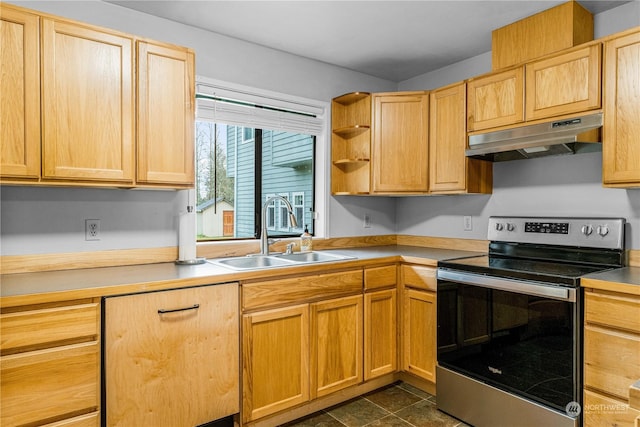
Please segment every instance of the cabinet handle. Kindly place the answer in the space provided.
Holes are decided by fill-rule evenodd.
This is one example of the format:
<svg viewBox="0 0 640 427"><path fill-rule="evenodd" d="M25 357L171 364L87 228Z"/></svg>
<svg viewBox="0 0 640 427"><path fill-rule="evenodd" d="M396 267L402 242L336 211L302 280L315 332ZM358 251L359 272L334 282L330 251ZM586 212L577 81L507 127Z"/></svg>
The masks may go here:
<svg viewBox="0 0 640 427"><path fill-rule="evenodd" d="M177 312L190 310L194 310L198 309L200 305L198 304L194 304L193 306L180 308L174 309L158 309L158 314L163 314Z"/></svg>

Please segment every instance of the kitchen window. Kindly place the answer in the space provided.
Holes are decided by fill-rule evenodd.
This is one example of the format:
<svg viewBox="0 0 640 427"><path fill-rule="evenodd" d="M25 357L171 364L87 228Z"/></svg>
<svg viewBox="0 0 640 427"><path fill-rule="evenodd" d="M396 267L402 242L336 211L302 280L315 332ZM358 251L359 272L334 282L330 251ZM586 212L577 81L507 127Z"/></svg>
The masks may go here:
<svg viewBox="0 0 640 427"><path fill-rule="evenodd" d="M318 153L318 138L324 138L324 109L283 100L285 95L269 98L241 91L234 91L200 79L197 85L196 142L196 206L198 241L238 239L256 239L260 234L262 206L268 198L274 195L282 196L291 203L298 224L295 228L289 224L286 206L279 198L266 205L266 226L270 237L289 237L300 236L306 224L310 233L318 235L317 189L323 187L325 173L323 169L316 168ZM320 204L325 205L321 197Z"/></svg>

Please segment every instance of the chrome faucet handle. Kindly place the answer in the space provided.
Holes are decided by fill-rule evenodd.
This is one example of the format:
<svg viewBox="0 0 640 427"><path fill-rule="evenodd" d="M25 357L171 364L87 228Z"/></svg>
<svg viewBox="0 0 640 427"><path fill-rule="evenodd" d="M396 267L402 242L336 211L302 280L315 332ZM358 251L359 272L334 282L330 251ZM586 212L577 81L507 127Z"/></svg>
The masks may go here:
<svg viewBox="0 0 640 427"><path fill-rule="evenodd" d="M287 243L285 253L286 255L293 254L293 249L295 245L296 244L292 242L288 244Z"/></svg>
<svg viewBox="0 0 640 427"><path fill-rule="evenodd" d="M280 239L268 238L267 241L268 245L270 246L279 241L280 241Z"/></svg>

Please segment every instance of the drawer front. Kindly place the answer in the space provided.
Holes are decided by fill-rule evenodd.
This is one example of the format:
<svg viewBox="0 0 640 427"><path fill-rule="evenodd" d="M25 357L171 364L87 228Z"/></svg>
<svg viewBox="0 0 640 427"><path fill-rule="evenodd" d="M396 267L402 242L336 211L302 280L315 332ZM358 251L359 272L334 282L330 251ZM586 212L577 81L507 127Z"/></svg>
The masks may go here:
<svg viewBox="0 0 640 427"><path fill-rule="evenodd" d="M63 420L49 424L44 425L43 427L100 427L100 412L97 411L92 413L76 417Z"/></svg>
<svg viewBox="0 0 640 427"><path fill-rule="evenodd" d="M10 313L0 315L0 348L3 355L28 350L40 349L56 345L64 345L74 342L91 341L95 340L99 332L99 304L95 303L76 305Z"/></svg>
<svg viewBox="0 0 640 427"><path fill-rule="evenodd" d="M245 284L242 285L242 305L245 310L291 304L298 304L306 301L329 298L363 291L363 270L354 270L345 272L306 276Z"/></svg>
<svg viewBox="0 0 640 427"><path fill-rule="evenodd" d="M395 265L381 267L367 268L364 271L364 285L366 290L368 290L396 286L397 280L397 269Z"/></svg>
<svg viewBox="0 0 640 427"><path fill-rule="evenodd" d="M585 319L587 323L594 323L602 325L609 326L637 333L640 333L640 297L629 295L598 293L600 292L587 291L585 294Z"/></svg>
<svg viewBox="0 0 640 427"><path fill-rule="evenodd" d="M76 415L83 412L97 411L99 399L99 345L96 341L51 349L0 357L1 387L1 425L23 425L57 417Z"/></svg>
<svg viewBox="0 0 640 427"><path fill-rule="evenodd" d="M402 265L402 276L403 284L408 287L433 291L437 291L436 268L431 267L412 265Z"/></svg>
<svg viewBox="0 0 640 427"><path fill-rule="evenodd" d="M640 376L640 336L620 332L587 325L585 329L584 354L584 379L585 387L597 389L625 400L629 398L629 388Z"/></svg>
<svg viewBox="0 0 640 427"><path fill-rule="evenodd" d="M626 401L622 401L592 392L588 390L584 390L583 415L583 422L586 427L594 426L605 427L634 427L634 423L640 415L640 411L635 410L629 407Z"/></svg>

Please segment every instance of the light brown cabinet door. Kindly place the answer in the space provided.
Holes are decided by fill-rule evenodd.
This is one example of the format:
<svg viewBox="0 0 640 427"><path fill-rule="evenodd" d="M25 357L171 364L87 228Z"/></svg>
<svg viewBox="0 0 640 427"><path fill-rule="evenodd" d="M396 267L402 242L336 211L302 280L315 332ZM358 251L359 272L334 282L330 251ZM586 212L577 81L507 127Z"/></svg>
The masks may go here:
<svg viewBox="0 0 640 427"><path fill-rule="evenodd" d="M605 43L604 100L603 155L603 184L610 186L640 186L640 101L640 36L640 32L615 39Z"/></svg>
<svg viewBox="0 0 640 427"><path fill-rule="evenodd" d="M3 177L36 178L40 177L40 82L39 17L30 13L0 5L0 61L2 68L0 75L0 148L0 172Z"/></svg>
<svg viewBox="0 0 640 427"><path fill-rule="evenodd" d="M193 185L194 181L194 98L195 94L194 53L187 49L139 41L137 45L137 56L138 148L137 181L141 183L160 184Z"/></svg>
<svg viewBox="0 0 640 427"><path fill-rule="evenodd" d="M550 58L530 63L526 65L525 89L526 93L526 121L582 112L601 107L601 44L596 44L591 46Z"/></svg>
<svg viewBox="0 0 640 427"><path fill-rule="evenodd" d="M374 95L374 114L372 148L372 191L380 193L409 192L428 192L428 93L415 93L379 94Z"/></svg>
<svg viewBox="0 0 640 427"><path fill-rule="evenodd" d="M300 404L309 400L309 304L293 306L243 315L243 420L247 422Z"/></svg>
<svg viewBox="0 0 640 427"><path fill-rule="evenodd" d="M461 83L454 86L431 92L430 97L429 145L429 187L431 192L452 191L462 192L466 190L467 159L465 155L466 143L465 112L466 90L465 84Z"/></svg>
<svg viewBox="0 0 640 427"><path fill-rule="evenodd" d="M133 44L132 38L118 33L113 33L78 24L50 19L42 19L42 137L43 177L55 179L86 181L132 182L134 165Z"/></svg>
<svg viewBox="0 0 640 427"><path fill-rule="evenodd" d="M365 330L364 353L364 381L397 371L397 289L388 289L364 294L364 318Z"/></svg>
<svg viewBox="0 0 640 427"><path fill-rule="evenodd" d="M510 70L494 73L469 80L467 84L467 124L469 132L524 122L524 67L519 67Z"/></svg>
<svg viewBox="0 0 640 427"><path fill-rule="evenodd" d="M239 347L238 284L224 284L106 298L104 305L104 354L107 426L146 426L189 427L203 424L239 412Z"/></svg>
<svg viewBox="0 0 640 427"><path fill-rule="evenodd" d="M436 348L436 300L435 293L409 289L405 289L403 307L403 369L406 371L429 381L435 382Z"/></svg>
<svg viewBox="0 0 640 427"><path fill-rule="evenodd" d="M312 398L320 397L355 384L362 382L363 374L362 364L363 356L362 336L363 330L363 295L355 295L311 304L311 386Z"/></svg>

